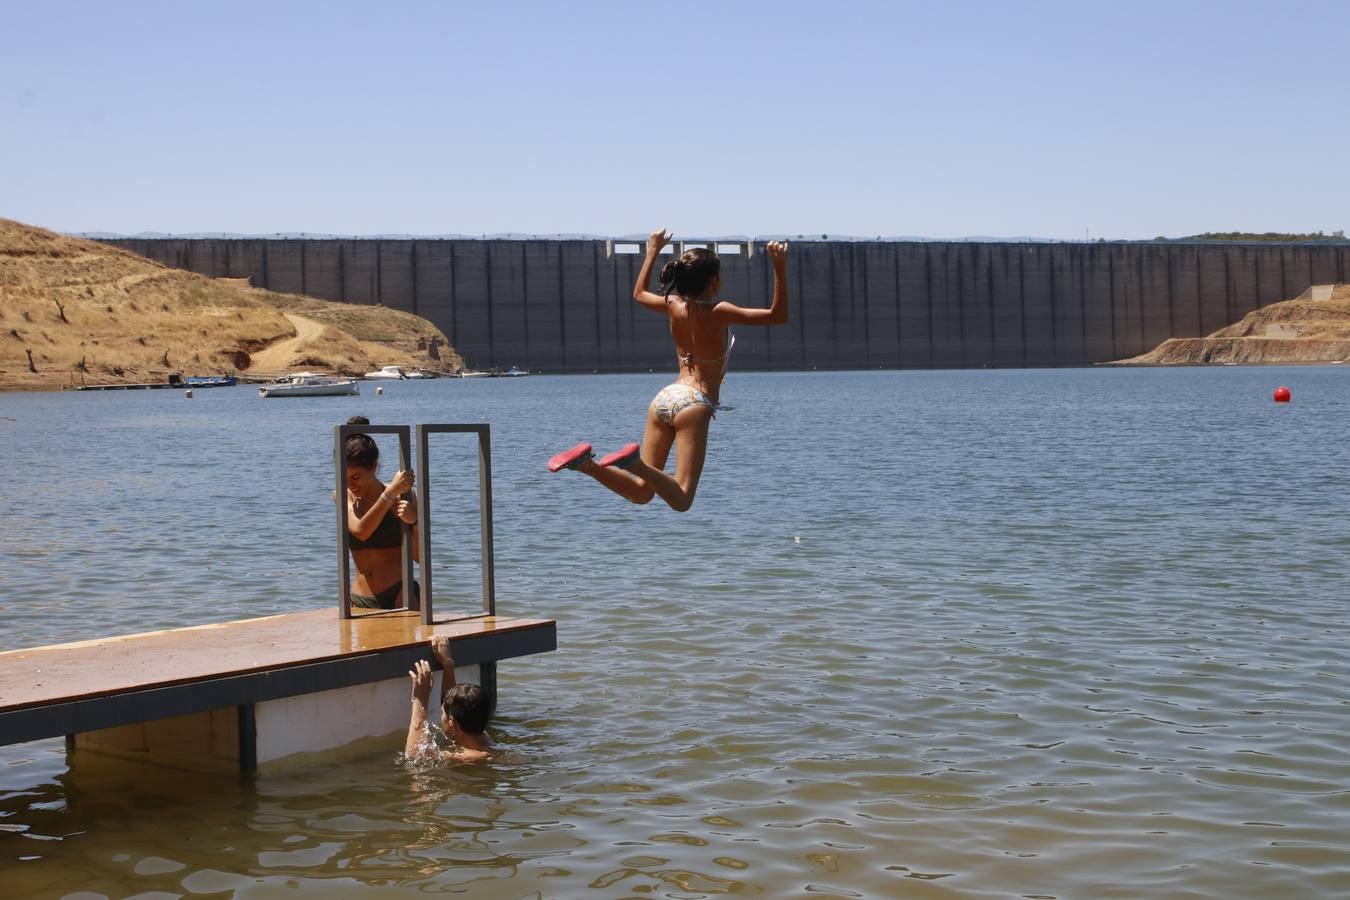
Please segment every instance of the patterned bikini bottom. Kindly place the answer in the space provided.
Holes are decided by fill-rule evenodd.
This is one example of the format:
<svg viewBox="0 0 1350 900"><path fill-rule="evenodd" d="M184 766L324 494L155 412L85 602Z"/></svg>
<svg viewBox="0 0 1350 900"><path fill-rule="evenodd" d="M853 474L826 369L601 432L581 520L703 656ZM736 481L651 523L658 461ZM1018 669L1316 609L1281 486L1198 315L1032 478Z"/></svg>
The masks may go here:
<svg viewBox="0 0 1350 900"><path fill-rule="evenodd" d="M711 411L715 409L714 404L704 393L689 385L677 382L669 385L662 389L651 402L651 408L659 420L668 425L672 425L676 416L685 409L697 405L705 406Z"/></svg>

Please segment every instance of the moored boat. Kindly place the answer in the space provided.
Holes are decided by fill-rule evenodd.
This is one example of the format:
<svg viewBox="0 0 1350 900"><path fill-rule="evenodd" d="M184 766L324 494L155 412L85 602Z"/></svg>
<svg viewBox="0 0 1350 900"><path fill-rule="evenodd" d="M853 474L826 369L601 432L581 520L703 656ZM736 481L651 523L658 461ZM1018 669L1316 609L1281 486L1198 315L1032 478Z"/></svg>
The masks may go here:
<svg viewBox="0 0 1350 900"><path fill-rule="evenodd" d="M287 376L275 383L259 387L259 396L264 397L332 396L355 395L359 393L356 379L339 378L311 373L298 373Z"/></svg>
<svg viewBox="0 0 1350 900"><path fill-rule="evenodd" d="M392 365L383 366L379 371L365 373L363 378L369 380L403 380L407 379L411 376L403 370L402 366Z"/></svg>

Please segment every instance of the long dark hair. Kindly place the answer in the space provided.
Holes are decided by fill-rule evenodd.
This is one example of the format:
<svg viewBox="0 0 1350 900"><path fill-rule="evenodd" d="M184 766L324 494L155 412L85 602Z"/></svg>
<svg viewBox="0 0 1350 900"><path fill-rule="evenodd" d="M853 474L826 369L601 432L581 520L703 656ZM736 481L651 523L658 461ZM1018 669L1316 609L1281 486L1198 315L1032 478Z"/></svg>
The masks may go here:
<svg viewBox="0 0 1350 900"><path fill-rule="evenodd" d="M694 248L684 252L680 257L665 264L660 273L660 281L663 296L667 298L673 293L690 300L699 297L706 289L711 280L720 274L720 258L708 248Z"/></svg>

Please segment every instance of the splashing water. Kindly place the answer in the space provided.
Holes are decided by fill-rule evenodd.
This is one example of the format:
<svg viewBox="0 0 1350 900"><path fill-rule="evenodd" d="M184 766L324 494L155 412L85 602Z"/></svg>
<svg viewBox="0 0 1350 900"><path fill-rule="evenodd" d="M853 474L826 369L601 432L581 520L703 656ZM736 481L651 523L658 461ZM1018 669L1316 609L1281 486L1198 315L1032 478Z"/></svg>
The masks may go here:
<svg viewBox="0 0 1350 900"><path fill-rule="evenodd" d="M424 723L421 737L417 743L413 754L409 755L403 752L396 754L396 763L410 770L418 770L433 766L439 762L441 747L450 740L439 727L428 721Z"/></svg>

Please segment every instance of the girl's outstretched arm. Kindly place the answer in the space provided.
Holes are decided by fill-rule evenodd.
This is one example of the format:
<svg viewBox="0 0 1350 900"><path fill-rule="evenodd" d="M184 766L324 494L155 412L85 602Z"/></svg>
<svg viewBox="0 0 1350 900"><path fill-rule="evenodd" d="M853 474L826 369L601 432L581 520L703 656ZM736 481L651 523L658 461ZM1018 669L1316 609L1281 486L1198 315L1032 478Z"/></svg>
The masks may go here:
<svg viewBox="0 0 1350 900"><path fill-rule="evenodd" d="M786 264L788 249L787 243L774 241L768 244L766 250L773 268L774 283L771 303L768 308L746 308L724 301L717 304L713 311L728 324L771 325L785 324L788 320L788 293Z"/></svg>
<svg viewBox="0 0 1350 900"><path fill-rule="evenodd" d="M648 239L646 253L635 284L633 294L634 300L642 305L655 310L664 311L667 300L661 295L651 292L648 288L652 270L659 257L661 249L673 238L663 228L651 234Z"/></svg>

